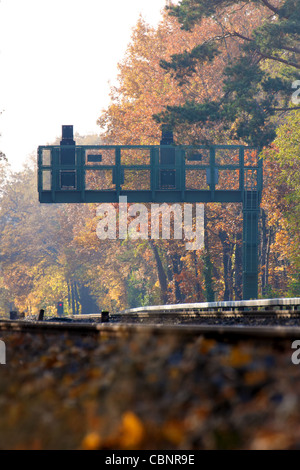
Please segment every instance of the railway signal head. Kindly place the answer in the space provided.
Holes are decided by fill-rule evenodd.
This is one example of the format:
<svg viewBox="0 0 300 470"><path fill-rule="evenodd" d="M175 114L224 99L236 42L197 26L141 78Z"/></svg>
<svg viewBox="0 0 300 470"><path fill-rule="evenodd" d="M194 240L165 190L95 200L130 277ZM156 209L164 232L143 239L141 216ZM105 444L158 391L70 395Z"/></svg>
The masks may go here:
<svg viewBox="0 0 300 470"><path fill-rule="evenodd" d="M58 302L57 305L57 313L58 315L62 315L64 313L63 309L64 311L63 306L63 302Z"/></svg>
<svg viewBox="0 0 300 470"><path fill-rule="evenodd" d="M62 128L62 139L60 143L62 145L75 145L75 141L73 139L73 125L63 125Z"/></svg>

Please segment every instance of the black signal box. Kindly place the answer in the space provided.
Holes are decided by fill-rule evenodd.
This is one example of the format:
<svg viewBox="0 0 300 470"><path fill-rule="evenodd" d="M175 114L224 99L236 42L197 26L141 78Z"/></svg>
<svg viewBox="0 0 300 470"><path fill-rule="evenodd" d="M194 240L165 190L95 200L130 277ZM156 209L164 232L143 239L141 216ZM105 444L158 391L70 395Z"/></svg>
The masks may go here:
<svg viewBox="0 0 300 470"><path fill-rule="evenodd" d="M57 305L57 313L58 315L62 315L64 313L63 302L58 302Z"/></svg>

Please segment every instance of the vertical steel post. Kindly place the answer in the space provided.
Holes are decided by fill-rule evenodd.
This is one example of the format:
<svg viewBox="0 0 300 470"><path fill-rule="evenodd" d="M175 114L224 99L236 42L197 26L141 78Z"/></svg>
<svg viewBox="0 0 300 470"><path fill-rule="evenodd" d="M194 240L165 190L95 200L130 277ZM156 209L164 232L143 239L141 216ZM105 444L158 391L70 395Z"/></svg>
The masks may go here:
<svg viewBox="0 0 300 470"><path fill-rule="evenodd" d="M257 148L257 164L256 168L245 168L243 162L241 170L244 174L243 183L244 187L243 196L243 297L245 300L258 299L258 285L259 263L259 227L260 205L263 187L263 159L259 157L261 151ZM248 177L250 172L250 182Z"/></svg>
<svg viewBox="0 0 300 470"><path fill-rule="evenodd" d="M215 199L215 187L216 179L215 168L216 170L215 161L215 149L211 146L209 150L210 154L210 179L209 183L211 192L211 200L214 201Z"/></svg>
<svg viewBox="0 0 300 470"><path fill-rule="evenodd" d="M259 238L258 234L259 212L259 200L257 191L245 190L243 200L243 300L258 299L258 252Z"/></svg>
<svg viewBox="0 0 300 470"><path fill-rule="evenodd" d="M120 191L121 191L122 177L121 157L121 151L119 147L116 147L115 152L115 170L112 171L116 171L115 178L116 189L117 197L117 201L119 201Z"/></svg>
<svg viewBox="0 0 300 470"><path fill-rule="evenodd" d="M150 151L150 179L151 183L152 199L154 202L155 198L155 192L157 188L156 177L156 153L154 148L151 148Z"/></svg>

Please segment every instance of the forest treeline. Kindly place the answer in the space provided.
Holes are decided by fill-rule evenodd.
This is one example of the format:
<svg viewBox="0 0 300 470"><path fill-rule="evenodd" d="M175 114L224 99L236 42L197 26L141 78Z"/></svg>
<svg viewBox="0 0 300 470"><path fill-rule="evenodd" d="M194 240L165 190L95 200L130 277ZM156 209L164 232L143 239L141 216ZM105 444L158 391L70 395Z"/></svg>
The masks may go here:
<svg viewBox="0 0 300 470"><path fill-rule="evenodd" d="M300 217L300 99L296 86L299 67L299 27L300 9L299 0L247 1L182 0L178 5L170 6L163 13L158 27L151 27L141 17L135 26L125 56L118 66L118 83L111 88L110 105L98 113L99 136L74 136L77 144L97 144L145 145L160 143L162 123L172 125L175 142L179 144L253 144L259 146L264 163L264 185L260 222L260 248L259 296L263 297L300 296L300 237L298 228ZM113 311L142 305L242 299L242 207L237 204L205 204L205 246L202 250L187 251L183 240L100 240L97 236L97 204L42 204L38 203L36 157L31 157L22 171L13 172L5 160L1 159L0 239L0 303L1 315L14 308L27 315L36 314L41 307L49 314L55 314L57 301L63 301L66 313L89 313L106 309Z"/></svg>

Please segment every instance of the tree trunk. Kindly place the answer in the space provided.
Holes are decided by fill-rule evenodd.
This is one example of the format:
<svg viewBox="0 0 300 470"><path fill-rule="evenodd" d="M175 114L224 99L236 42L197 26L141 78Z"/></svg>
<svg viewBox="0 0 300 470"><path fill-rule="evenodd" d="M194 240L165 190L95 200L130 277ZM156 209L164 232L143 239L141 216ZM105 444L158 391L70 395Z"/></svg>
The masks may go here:
<svg viewBox="0 0 300 470"><path fill-rule="evenodd" d="M203 258L204 266L204 273L205 293L207 302L214 302L215 298L214 286L213 279L213 271L214 267L211 258L209 250L208 236L207 225L207 212L205 209L204 214L204 240L205 246Z"/></svg>
<svg viewBox="0 0 300 470"><path fill-rule="evenodd" d="M233 296L233 288L232 290L233 283L232 260L232 249L227 233L222 230L218 234L222 245L223 253L224 282L225 287L224 294L224 301L232 300Z"/></svg>
<svg viewBox="0 0 300 470"><path fill-rule="evenodd" d="M71 302L71 287L69 279L67 282L68 294L68 305L69 309L70 309L72 305Z"/></svg>
<svg viewBox="0 0 300 470"><path fill-rule="evenodd" d="M272 229L267 226L267 216L264 210L262 210L262 215L261 220L262 226L261 249L261 264L262 268L261 281L261 287L263 296L267 294L269 285L269 267L270 251L272 240L273 233Z"/></svg>
<svg viewBox="0 0 300 470"><path fill-rule="evenodd" d="M71 296L72 310L72 314L75 315L76 315L77 311L76 305L75 294L75 284L73 281L71 284Z"/></svg>
<svg viewBox="0 0 300 470"><path fill-rule="evenodd" d="M79 287L79 300L81 307L81 313L84 314L95 313L99 312L99 308L93 296L91 295L89 287L81 284Z"/></svg>
<svg viewBox="0 0 300 470"><path fill-rule="evenodd" d="M203 300L203 292L202 287L198 279L198 274L199 276L198 269L198 262L197 257L195 251L192 252L192 253L194 265L196 281L195 288L196 286L196 294L197 296L196 301L199 302Z"/></svg>
<svg viewBox="0 0 300 470"><path fill-rule="evenodd" d="M162 263L161 259L159 255L157 247L154 242L150 238L149 243L153 252L156 263L158 276L161 292L161 300L163 304L166 304L168 299L167 294L167 289L168 285L166 276Z"/></svg>
<svg viewBox="0 0 300 470"><path fill-rule="evenodd" d="M209 251L206 251L203 258L204 264L204 279L205 285L206 301L209 302L214 302L215 298L214 286L213 279L213 267Z"/></svg>
<svg viewBox="0 0 300 470"><path fill-rule="evenodd" d="M173 267L174 282L175 288L175 295L176 303L180 303L184 302L184 297L180 289L179 283L176 279L176 274L180 274L182 267L180 260L180 259L177 253L175 253L171 256L171 260Z"/></svg>
<svg viewBox="0 0 300 470"><path fill-rule="evenodd" d="M243 243L242 245L243 236L242 232L238 232L236 236L235 250L234 273L234 290L235 300L242 300L243 292L242 286L243 282Z"/></svg>

